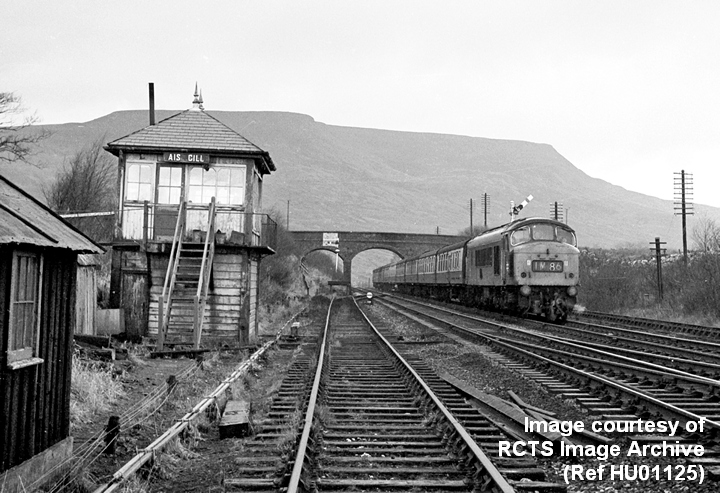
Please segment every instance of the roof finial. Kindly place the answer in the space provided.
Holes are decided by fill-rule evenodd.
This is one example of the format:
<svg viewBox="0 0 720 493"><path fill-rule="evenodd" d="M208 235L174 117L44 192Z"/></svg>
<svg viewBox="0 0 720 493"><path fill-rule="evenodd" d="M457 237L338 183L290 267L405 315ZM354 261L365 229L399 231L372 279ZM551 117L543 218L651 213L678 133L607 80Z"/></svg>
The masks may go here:
<svg viewBox="0 0 720 493"><path fill-rule="evenodd" d="M202 99L198 92L198 86L196 81L192 110L203 110L202 103Z"/></svg>
<svg viewBox="0 0 720 493"><path fill-rule="evenodd" d="M204 110L203 102L202 91L200 88L199 97L199 108L200 110Z"/></svg>

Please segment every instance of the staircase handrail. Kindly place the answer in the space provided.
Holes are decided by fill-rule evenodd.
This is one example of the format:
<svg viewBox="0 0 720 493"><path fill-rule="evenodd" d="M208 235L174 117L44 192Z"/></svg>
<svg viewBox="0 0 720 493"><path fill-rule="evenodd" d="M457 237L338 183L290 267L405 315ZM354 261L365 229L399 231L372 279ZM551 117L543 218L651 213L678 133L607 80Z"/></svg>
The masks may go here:
<svg viewBox="0 0 720 493"><path fill-rule="evenodd" d="M174 289L181 252L186 220L186 201L180 203L174 236L161 296L159 303L158 350L162 350L167 329L169 322L172 298L172 293Z"/></svg>
<svg viewBox="0 0 720 493"><path fill-rule="evenodd" d="M194 348L199 349L205 310L213 262L215 245L216 198L212 197L209 207L208 214L208 227L204 247L197 292L195 298L194 329Z"/></svg>

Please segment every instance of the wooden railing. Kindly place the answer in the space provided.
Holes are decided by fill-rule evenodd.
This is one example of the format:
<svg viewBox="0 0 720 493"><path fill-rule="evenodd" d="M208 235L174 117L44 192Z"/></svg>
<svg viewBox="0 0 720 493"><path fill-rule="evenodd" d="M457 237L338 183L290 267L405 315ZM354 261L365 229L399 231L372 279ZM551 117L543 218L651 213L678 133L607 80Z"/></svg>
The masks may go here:
<svg viewBox="0 0 720 493"><path fill-rule="evenodd" d="M244 212L236 207L218 204L216 210L215 231L219 230L226 234L226 243L243 246L260 247L266 247L275 250L277 225L268 214ZM148 242L163 242L157 238L155 230L157 204L149 203L124 203L124 209L123 224L114 240L120 242L128 242L133 241L147 245ZM204 229L208 210L208 204L187 203L186 211L185 234L187 238L193 229ZM112 226L113 219L111 215L104 219ZM201 215L201 223L194 223L193 219Z"/></svg>
<svg viewBox="0 0 720 493"><path fill-rule="evenodd" d="M159 317L157 350L159 351L163 349L164 342L169 325L170 315L172 304L172 293L174 289L177 273L185 228L186 214L186 203L181 201L170 255L162 292L159 302Z"/></svg>
<svg viewBox="0 0 720 493"><path fill-rule="evenodd" d="M213 197L208 211L208 224L204 247L201 267L197 292L194 299L194 347L199 350L204 317L214 256L215 244L215 229L216 207L215 197Z"/></svg>

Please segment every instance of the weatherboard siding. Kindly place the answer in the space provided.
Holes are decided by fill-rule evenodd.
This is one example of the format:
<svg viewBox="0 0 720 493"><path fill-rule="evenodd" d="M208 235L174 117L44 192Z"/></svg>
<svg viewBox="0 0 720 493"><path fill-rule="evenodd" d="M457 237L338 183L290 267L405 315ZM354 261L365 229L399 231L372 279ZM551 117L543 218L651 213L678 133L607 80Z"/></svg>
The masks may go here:
<svg viewBox="0 0 720 493"><path fill-rule="evenodd" d="M224 253L216 253L213 264L211 287L209 291L204 316L204 321L202 338L222 339L238 341L240 337L239 328L244 322L241 287L243 266L247 265L246 256L242 254ZM166 273L168 258L155 256L152 262L148 331L151 337L157 337L159 321L159 299L162 294L163 285ZM192 307L182 308L176 306L172 312L172 321L184 324L192 324L194 315ZM192 330L184 329L184 336L189 338L192 334ZM171 325L169 331L171 337L178 335ZM194 295L196 291L195 287L188 295Z"/></svg>

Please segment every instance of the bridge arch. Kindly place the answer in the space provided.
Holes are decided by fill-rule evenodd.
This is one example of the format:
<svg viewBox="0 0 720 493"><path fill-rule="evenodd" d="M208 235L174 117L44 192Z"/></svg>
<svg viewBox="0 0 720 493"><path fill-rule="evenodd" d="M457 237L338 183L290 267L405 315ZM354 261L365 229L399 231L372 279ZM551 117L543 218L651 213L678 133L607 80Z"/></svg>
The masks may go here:
<svg viewBox="0 0 720 493"><path fill-rule="evenodd" d="M334 253L339 250L338 254L343 262L343 284L350 285L352 272L351 268L352 260L359 254L367 250L378 249L386 250L396 254L401 258L405 258L421 254L426 251L442 247L466 239L462 236L400 233L360 232L334 232L330 233L321 231L289 231L295 243L301 246L303 258L313 251L324 250ZM337 246L327 242L334 239L338 241Z"/></svg>

